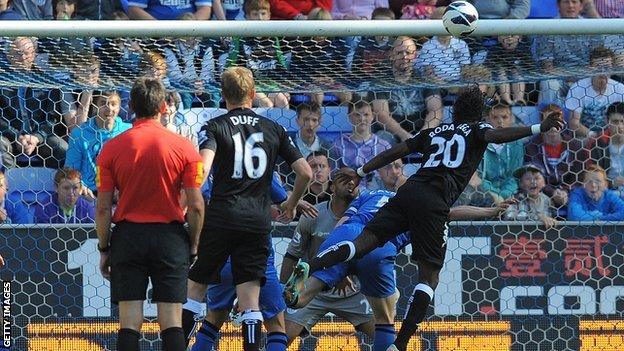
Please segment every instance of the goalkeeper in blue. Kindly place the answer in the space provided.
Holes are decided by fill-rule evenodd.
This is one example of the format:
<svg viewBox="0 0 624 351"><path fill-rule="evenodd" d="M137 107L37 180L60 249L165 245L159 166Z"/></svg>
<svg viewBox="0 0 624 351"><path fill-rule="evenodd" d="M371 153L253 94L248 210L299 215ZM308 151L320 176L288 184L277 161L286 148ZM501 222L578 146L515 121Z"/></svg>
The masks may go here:
<svg viewBox="0 0 624 351"><path fill-rule="evenodd" d="M220 329L227 320L234 304L236 296L235 286L233 280L231 262L229 258L220 272L220 283L209 286L206 295L206 314L196 335L196 340L191 349L193 351L213 351ZM274 263L274 252L271 245L271 251L267 262L266 281L260 292L260 305L267 332L266 343L266 351L285 351L287 346L287 338L285 330L284 312L286 308L282 295L282 289ZM187 345L196 327L196 323L202 314L203 306L195 300L189 299L183 307L183 314L187 317L182 319ZM270 189L272 202L278 205L287 199L287 194L277 174L274 174ZM316 210L313 205L303 201L297 207L303 214L309 216L316 216ZM202 187L202 192L206 201L210 200L211 188L211 179L209 178ZM222 350L228 349L222 346Z"/></svg>
<svg viewBox="0 0 624 351"><path fill-rule="evenodd" d="M305 263L298 264L284 291L285 301L290 308L302 308L306 305L320 292L333 287L344 279L348 274L355 273L361 283L361 291L366 297L373 311L375 322L375 329L373 351L386 351L395 339L395 332L394 325L396 306L399 295L396 285L394 267L396 257L400 250L411 242L409 234L402 234L370 252L361 258L338 264L326 269L313 272L304 289L300 284L302 281L300 277L305 276L307 268ZM337 226L320 246L318 255L322 255L326 251L334 249L337 244L345 240L353 241L359 236L365 226L374 216L377 211L394 196L394 192L383 190L365 192L355 199ZM495 217L509 206L510 202L504 202L499 207L487 208L481 208L469 206L462 206L451 209L450 220L457 220L487 218Z"/></svg>

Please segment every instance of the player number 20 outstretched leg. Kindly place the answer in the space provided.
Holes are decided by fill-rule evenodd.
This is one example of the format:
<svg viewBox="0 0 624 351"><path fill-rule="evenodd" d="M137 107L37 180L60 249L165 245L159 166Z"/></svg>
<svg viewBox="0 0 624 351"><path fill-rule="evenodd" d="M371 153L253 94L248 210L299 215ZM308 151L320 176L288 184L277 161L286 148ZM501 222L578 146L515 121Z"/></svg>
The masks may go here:
<svg viewBox="0 0 624 351"><path fill-rule="evenodd" d="M322 269L328 268L341 262L349 261L354 258L360 258L374 249L379 246L379 239L370 231L365 228L361 235L357 237L354 241L342 241L324 251L318 253L316 257L309 262L309 272L310 274Z"/></svg>
<svg viewBox="0 0 624 351"><path fill-rule="evenodd" d="M416 286L412 295L408 301L408 309L394 343L387 351L406 351L409 340L417 330L419 325L424 320L429 305L434 295L434 290L437 286L440 267L423 261L418 262L419 282Z"/></svg>

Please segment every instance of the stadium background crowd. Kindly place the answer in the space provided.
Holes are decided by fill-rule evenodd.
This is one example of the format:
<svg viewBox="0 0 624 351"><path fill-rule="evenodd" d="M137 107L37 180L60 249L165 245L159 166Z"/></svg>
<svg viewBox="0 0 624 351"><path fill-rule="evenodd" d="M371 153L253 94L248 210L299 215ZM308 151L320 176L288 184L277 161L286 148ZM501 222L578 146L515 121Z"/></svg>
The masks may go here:
<svg viewBox="0 0 624 351"><path fill-rule="evenodd" d="M461 39L444 36L428 38L397 37L303 38L182 38L178 39L94 38L0 38L0 150L0 223L89 223L94 222L95 160L104 142L130 128L134 116L128 107L129 87L134 78L144 75L161 78L169 90L169 108L161 123L195 142L199 110L208 108L215 117L223 106L219 93L218 76L226 66L244 65L253 70L262 92L253 103L285 126L314 171L314 179L304 199L314 204L328 199L330 172L340 166L358 167L399 140L405 140L423 128L431 128L449 119L448 110L461 84L478 83L489 99L485 120L496 128L537 122L553 110L564 113L568 128L561 132L549 132L514 143L489 146L482 164L457 203L491 207L512 196L520 200L501 216L506 220L541 220L548 228L558 220L624 220L624 85L618 71L624 63L624 35L601 36L507 36ZM325 0L181 0L176 6L160 5L159 1L79 0L0 0L0 20L211 20L366 20L439 19L449 1ZM624 3L616 0L474 0L482 19L567 18L624 18ZM416 171L421 160L414 154L381 170L361 183L361 188L395 190L400 181ZM292 182L291 170L281 165L279 175L284 183ZM32 187L32 177L38 178L39 187Z"/></svg>

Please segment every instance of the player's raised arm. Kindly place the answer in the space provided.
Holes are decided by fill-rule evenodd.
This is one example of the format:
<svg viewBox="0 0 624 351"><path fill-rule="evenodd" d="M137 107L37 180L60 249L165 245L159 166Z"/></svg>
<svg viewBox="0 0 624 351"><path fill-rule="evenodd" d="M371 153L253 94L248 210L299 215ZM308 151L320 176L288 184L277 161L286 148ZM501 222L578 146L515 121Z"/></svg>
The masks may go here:
<svg viewBox="0 0 624 351"><path fill-rule="evenodd" d="M484 132L484 140L489 143L503 143L518 140L531 135L535 135L544 132L546 132L552 129L561 130L564 125L562 112L552 112L539 124L535 124L531 126L525 126L513 127L498 129L489 129Z"/></svg>
<svg viewBox="0 0 624 351"><path fill-rule="evenodd" d="M281 221L294 219L295 214L295 210L305 191L312 177L312 171L307 161L303 158L299 158L290 165L296 176L293 190L289 197L281 206L284 213L279 219Z"/></svg>
<svg viewBox="0 0 624 351"><path fill-rule="evenodd" d="M398 159L406 156L413 152L414 148L410 144L414 144L413 140L417 140L420 134L417 134L416 136L404 142L402 142L380 153L372 159L357 170L357 175L363 178L366 174L374 171Z"/></svg>

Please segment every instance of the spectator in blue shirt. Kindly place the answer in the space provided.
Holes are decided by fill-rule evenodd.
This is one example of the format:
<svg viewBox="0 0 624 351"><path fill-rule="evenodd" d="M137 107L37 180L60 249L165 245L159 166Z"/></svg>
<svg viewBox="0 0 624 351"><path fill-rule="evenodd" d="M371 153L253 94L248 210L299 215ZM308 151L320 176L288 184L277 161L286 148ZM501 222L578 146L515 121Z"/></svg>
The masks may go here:
<svg viewBox="0 0 624 351"><path fill-rule="evenodd" d="M93 223L95 219L95 209L94 204L86 200L80 196L83 187L80 172L70 168L63 168L56 173L54 178L56 191L48 198L36 204L35 211L35 223Z"/></svg>
<svg viewBox="0 0 624 351"><path fill-rule="evenodd" d="M104 143L116 136L131 128L131 124L125 122L118 116L121 102L119 94L115 91L101 92L95 99L96 116L72 130L69 140L69 145L64 166L81 171L83 184L92 192L96 190L95 180L96 172L96 159ZM86 195L90 195L89 191L85 190Z"/></svg>
<svg viewBox="0 0 624 351"><path fill-rule="evenodd" d="M0 0L0 20L22 20L24 19L22 15L18 12L14 10L10 4L11 0Z"/></svg>
<svg viewBox="0 0 624 351"><path fill-rule="evenodd" d="M591 165L585 171L583 175L583 187L574 189L570 195L568 209L568 220L592 221L596 220L609 221L620 221L624 220L624 201L618 196L616 192L607 189L607 178L606 171L601 167L597 165Z"/></svg>
<svg viewBox="0 0 624 351"><path fill-rule="evenodd" d="M31 222L29 218L28 211L25 205L20 200L14 196L8 196L8 184L4 173L0 172L0 224L27 224Z"/></svg>
<svg viewBox="0 0 624 351"><path fill-rule="evenodd" d="M128 14L131 19L136 20L174 20L186 13L194 13L197 20L206 20L210 19L212 10L212 0L179 0L177 5L163 5L169 1L157 0L130 0L128 3Z"/></svg>

